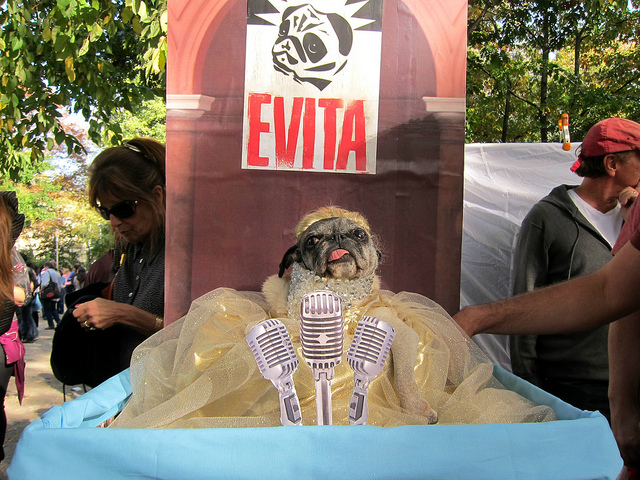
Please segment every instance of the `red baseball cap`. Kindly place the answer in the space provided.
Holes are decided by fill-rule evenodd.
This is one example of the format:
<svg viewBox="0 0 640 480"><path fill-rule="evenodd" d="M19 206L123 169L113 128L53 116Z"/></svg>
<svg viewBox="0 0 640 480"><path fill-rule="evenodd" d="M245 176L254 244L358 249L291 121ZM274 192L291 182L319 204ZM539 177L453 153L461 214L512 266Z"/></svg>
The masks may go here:
<svg viewBox="0 0 640 480"><path fill-rule="evenodd" d="M596 157L616 153L634 150L640 150L640 124L633 121L621 118L612 117L599 122L593 126L587 133L582 143L580 155L570 170L575 172L582 162L582 158Z"/></svg>

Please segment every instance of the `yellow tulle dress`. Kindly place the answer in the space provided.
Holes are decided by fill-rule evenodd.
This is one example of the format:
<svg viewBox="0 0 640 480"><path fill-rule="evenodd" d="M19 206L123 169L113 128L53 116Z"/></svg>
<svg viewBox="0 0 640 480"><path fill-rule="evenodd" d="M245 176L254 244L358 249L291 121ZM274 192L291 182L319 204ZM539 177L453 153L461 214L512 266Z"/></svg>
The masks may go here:
<svg viewBox="0 0 640 480"><path fill-rule="evenodd" d="M343 281L321 278L294 266L291 276L268 278L262 292L242 292L226 288L216 289L195 300L185 316L143 342L134 352L130 375L133 394L110 428L187 428L280 426L279 394L270 381L262 378L245 338L252 327L269 318L279 318L287 328L301 363L293 377L301 408L303 425L316 424L315 390L313 377L301 354L299 323L299 304L302 294L318 290L333 290L342 297L345 316L345 352L350 345L358 320L365 314L383 319L393 314L418 334L419 347L415 365L415 378L420 391L438 414L438 424L469 424L539 422L554 420L556 415L551 408L536 404L501 385L493 375L493 364L465 334L440 306L422 295L404 292L396 294L381 290L375 277L354 281ZM368 391L369 415L368 424L382 427L428 424L426 417L402 409L394 381L391 354L381 374L371 382ZM353 373L344 356L331 384L333 425L348 425L348 406L353 386Z"/></svg>

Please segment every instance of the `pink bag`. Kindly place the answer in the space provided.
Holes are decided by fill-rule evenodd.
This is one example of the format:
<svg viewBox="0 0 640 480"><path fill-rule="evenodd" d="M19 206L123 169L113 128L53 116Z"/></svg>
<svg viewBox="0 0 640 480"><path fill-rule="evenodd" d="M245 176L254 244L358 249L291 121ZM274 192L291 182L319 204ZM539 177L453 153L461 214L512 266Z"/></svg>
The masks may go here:
<svg viewBox="0 0 640 480"><path fill-rule="evenodd" d="M0 336L0 343L4 349L7 365L14 364L14 374L20 405L22 401L24 395L25 373L25 347L19 337L18 330L18 320L14 318L10 328L6 333Z"/></svg>

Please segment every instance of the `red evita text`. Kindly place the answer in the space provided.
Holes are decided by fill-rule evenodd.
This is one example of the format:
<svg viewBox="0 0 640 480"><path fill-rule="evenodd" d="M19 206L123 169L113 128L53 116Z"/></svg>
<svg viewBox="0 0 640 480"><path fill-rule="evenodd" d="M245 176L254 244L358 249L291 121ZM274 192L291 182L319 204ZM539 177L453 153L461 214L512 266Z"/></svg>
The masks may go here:
<svg viewBox="0 0 640 480"><path fill-rule="evenodd" d="M247 167L272 167L272 159L261 154L263 141L273 142L275 157L275 168L281 169L294 168L297 151L302 150L302 169L314 169L317 148L322 156L322 170L329 171L346 170L351 152L354 153L356 171L366 171L367 163L366 126L364 100L349 100L325 98L311 98L295 97L285 105L284 97L258 93L248 93L248 115L249 129L247 149Z"/></svg>

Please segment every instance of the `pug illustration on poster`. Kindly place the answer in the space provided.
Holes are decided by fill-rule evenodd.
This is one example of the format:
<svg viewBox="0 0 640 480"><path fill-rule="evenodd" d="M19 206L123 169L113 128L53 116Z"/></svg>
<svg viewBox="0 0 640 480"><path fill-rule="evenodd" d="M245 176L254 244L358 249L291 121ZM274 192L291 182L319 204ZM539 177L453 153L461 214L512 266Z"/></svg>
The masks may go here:
<svg viewBox="0 0 640 480"><path fill-rule="evenodd" d="M375 173L381 50L382 0L247 0L247 35L245 79L242 168L253 169L286 170L347 173Z"/></svg>

